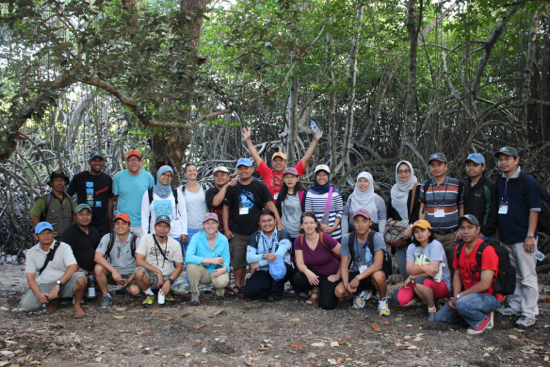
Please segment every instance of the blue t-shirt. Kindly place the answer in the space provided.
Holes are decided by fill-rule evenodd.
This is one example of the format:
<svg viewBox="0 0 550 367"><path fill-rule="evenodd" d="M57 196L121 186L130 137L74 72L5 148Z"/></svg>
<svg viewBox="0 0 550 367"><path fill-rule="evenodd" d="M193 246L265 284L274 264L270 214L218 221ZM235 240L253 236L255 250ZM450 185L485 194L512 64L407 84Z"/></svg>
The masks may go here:
<svg viewBox="0 0 550 367"><path fill-rule="evenodd" d="M142 169L137 177L132 175L126 170L115 173L113 180L113 194L118 195L117 206L117 213L126 213L131 217L131 226L141 226L141 204L143 195L145 191L154 186L154 180L152 175L148 172Z"/></svg>
<svg viewBox="0 0 550 367"><path fill-rule="evenodd" d="M530 175L524 176L525 182L526 198L521 192L519 186L519 176L521 169L519 168L509 180L502 176L499 181L497 198L499 205L508 203L508 209L507 214L498 214L500 241L507 244L521 243L525 241L526 236L528 232L530 211L535 211L540 212L541 208L541 202L535 179Z"/></svg>
<svg viewBox="0 0 550 367"><path fill-rule="evenodd" d="M349 243L350 242L353 241L355 258L349 260L354 262L351 270L354 272L359 272L359 266L366 265L367 267L372 265L374 262L374 255L368 250L368 246L367 242L368 236L364 243L359 243L355 234L350 241L350 234L347 234L342 237L342 240L340 250L340 256L350 256ZM386 250L386 244L383 237L379 232L375 232L373 239L374 251L375 253L380 250Z"/></svg>
<svg viewBox="0 0 550 367"><path fill-rule="evenodd" d="M447 286L450 293L451 289L451 281L450 272L446 256L445 251L442 244L438 240L434 240L428 244L424 250L419 246L418 246L413 243L408 246L406 256L407 261L411 260L414 261L417 254L423 255L427 257L429 261L439 261L445 264L442 270L442 280Z"/></svg>

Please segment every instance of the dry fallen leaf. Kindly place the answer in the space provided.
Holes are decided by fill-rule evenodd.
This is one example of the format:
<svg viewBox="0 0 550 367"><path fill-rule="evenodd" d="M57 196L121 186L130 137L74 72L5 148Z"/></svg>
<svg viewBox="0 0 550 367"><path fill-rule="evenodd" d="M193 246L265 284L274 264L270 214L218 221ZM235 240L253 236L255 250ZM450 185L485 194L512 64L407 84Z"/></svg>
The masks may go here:
<svg viewBox="0 0 550 367"><path fill-rule="evenodd" d="M295 322L299 322L300 320L300 318L294 318L289 320L289 321Z"/></svg>
<svg viewBox="0 0 550 367"><path fill-rule="evenodd" d="M11 362L7 361L1 361L0 363L0 367L2 367L7 365Z"/></svg>
<svg viewBox="0 0 550 367"><path fill-rule="evenodd" d="M114 318L120 320L125 318L127 316L113 316Z"/></svg>
<svg viewBox="0 0 550 367"><path fill-rule="evenodd" d="M195 329L199 329L205 326L205 325L196 324L193 326Z"/></svg>
<svg viewBox="0 0 550 367"><path fill-rule="evenodd" d="M125 307L115 307L115 310L118 311L124 311L128 309Z"/></svg>
<svg viewBox="0 0 550 367"><path fill-rule="evenodd" d="M174 320L174 317L172 316L164 316L166 317L162 320L165 321L170 321Z"/></svg>
<svg viewBox="0 0 550 367"><path fill-rule="evenodd" d="M266 351L269 349L267 348L261 347L263 348L257 348L256 351Z"/></svg>
<svg viewBox="0 0 550 367"><path fill-rule="evenodd" d="M545 363L546 362L550 360L550 357L549 356L545 356L544 359Z"/></svg>
<svg viewBox="0 0 550 367"><path fill-rule="evenodd" d="M332 347L338 347L339 345L339 343L337 342L331 342L330 345Z"/></svg>
<svg viewBox="0 0 550 367"><path fill-rule="evenodd" d="M144 346L140 344L136 346L136 349L142 349Z"/></svg>
<svg viewBox="0 0 550 367"><path fill-rule="evenodd" d="M422 338L417 338L412 340L415 342L419 342L423 340Z"/></svg>
<svg viewBox="0 0 550 367"><path fill-rule="evenodd" d="M390 325L390 322L389 321L385 321L384 324L385 325Z"/></svg>
<svg viewBox="0 0 550 367"><path fill-rule="evenodd" d="M336 365L337 363L338 362L334 359L328 359L328 362L332 365Z"/></svg>
<svg viewBox="0 0 550 367"><path fill-rule="evenodd" d="M149 312L152 314L156 314L160 312L160 310L156 310Z"/></svg>
<svg viewBox="0 0 550 367"><path fill-rule="evenodd" d="M337 363L337 364L341 364L343 362L343 358L338 358Z"/></svg>
<svg viewBox="0 0 550 367"><path fill-rule="evenodd" d="M495 347L484 347L483 349L487 351L491 351L495 350Z"/></svg>
<svg viewBox="0 0 550 367"><path fill-rule="evenodd" d="M325 343L319 342L317 343L312 343L311 346L316 347L324 347L325 345Z"/></svg>
<svg viewBox="0 0 550 367"><path fill-rule="evenodd" d="M379 330L380 329L380 325L371 325L371 329L372 328L375 330Z"/></svg>
<svg viewBox="0 0 550 367"><path fill-rule="evenodd" d="M222 327L225 325L222 324L218 324L220 325L216 324L213 324L214 327Z"/></svg>
<svg viewBox="0 0 550 367"><path fill-rule="evenodd" d="M396 318L395 321L397 322L402 321L402 318Z"/></svg>
<svg viewBox="0 0 550 367"><path fill-rule="evenodd" d="M291 346L297 348L302 346L302 343L296 343L298 344L294 344Z"/></svg>
<svg viewBox="0 0 550 367"><path fill-rule="evenodd" d="M411 346L407 346L407 349L417 349L417 347L413 345L409 345Z"/></svg>
<svg viewBox="0 0 550 367"><path fill-rule="evenodd" d="M252 366L252 363L251 363L244 361L244 363L248 366Z"/></svg>
<svg viewBox="0 0 550 367"><path fill-rule="evenodd" d="M517 339L517 336L513 335L509 335L509 338L515 340Z"/></svg>

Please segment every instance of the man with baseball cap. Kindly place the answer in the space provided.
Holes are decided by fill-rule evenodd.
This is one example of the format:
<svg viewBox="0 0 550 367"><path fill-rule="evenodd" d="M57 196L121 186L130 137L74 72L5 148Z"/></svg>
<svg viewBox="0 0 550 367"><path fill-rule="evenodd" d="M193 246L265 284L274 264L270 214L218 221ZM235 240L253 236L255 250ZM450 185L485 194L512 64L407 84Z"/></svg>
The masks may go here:
<svg viewBox="0 0 550 367"><path fill-rule="evenodd" d="M112 178L108 175L102 172L106 162L104 155L98 150L90 152L88 162L90 170L81 172L75 175L70 183L67 191L70 196L77 194L77 203L87 203L92 209L92 221L90 225L98 230L101 236L109 233L111 228L111 221L113 209Z"/></svg>
<svg viewBox="0 0 550 367"><path fill-rule="evenodd" d="M224 201L223 220L226 237L230 240L231 264L234 270L235 284L231 294L241 293L244 286L244 282L246 273L246 254L249 237L258 230L258 213L267 206L267 207L274 212L277 224L282 230L281 221L271 195L269 191L264 183L252 177L254 170L253 162L247 158L242 158L238 160L236 168L239 176L239 179L235 186L229 186L226 190L226 195ZM233 219L232 227L229 231L229 218Z"/></svg>
<svg viewBox="0 0 550 367"><path fill-rule="evenodd" d="M132 223L130 231L138 236L142 235L141 230L141 211L142 197L147 190L155 185L153 176L148 172L141 169L142 159L140 152L136 150L131 150L126 153L126 163L128 168L115 174L113 181L113 189L114 199L117 203L117 212L127 214L131 217Z"/></svg>
<svg viewBox="0 0 550 367"><path fill-rule="evenodd" d="M460 215L459 206L463 202L461 200L463 188L463 184L460 180L445 176L448 169L448 162L446 156L442 153L435 153L430 156L428 162L432 178L424 182L421 188L420 195L421 205L419 215L419 219L426 219L430 224L435 237L444 247L447 259L451 264L454 257L454 251L456 244L456 234L458 219Z"/></svg>
<svg viewBox="0 0 550 367"><path fill-rule="evenodd" d="M205 200L210 213L218 214L219 224L218 230L224 235L223 216L223 203L228 186L234 186L238 183L238 178L230 179L230 172L225 166L219 166L213 169L214 182L216 186L207 190L205 194ZM228 226L231 230L232 218L229 218Z"/></svg>
<svg viewBox="0 0 550 367"><path fill-rule="evenodd" d="M341 260L340 265L340 271L342 280L335 289L335 296L340 299L348 297L358 293L353 302L353 309L362 309L367 301L372 295L374 289L378 292L380 301L378 307L379 316L385 316L391 315L386 296L387 288L386 275L383 270L383 266L386 246L384 238L380 233L370 230L372 220L368 209L359 209L354 212L353 221L355 230L343 236L340 249Z"/></svg>
<svg viewBox="0 0 550 367"><path fill-rule="evenodd" d="M127 214L123 213L118 213L114 219L114 232L104 235L101 240L100 244L96 250L94 259L96 263L94 270L96 281L103 295L100 306L102 308L109 308L112 302L111 296L108 291L108 284L118 285L125 289L127 293L127 298L138 295L140 291L134 279L134 273L136 266L135 256L138 237L130 232L131 220Z"/></svg>
<svg viewBox="0 0 550 367"><path fill-rule="evenodd" d="M466 165L465 169L468 176L462 194L462 202L460 209L460 214L471 214L475 216L481 225L480 237L486 240L491 240L496 232L497 224L497 200L495 200L495 183L484 175L486 167L484 157L480 154L474 153L469 155L464 161Z"/></svg>
<svg viewBox="0 0 550 367"><path fill-rule="evenodd" d="M516 326L526 328L534 325L539 311L537 303L539 298L538 281L536 270L536 259L532 254L537 248L538 237L537 228L538 217L541 210L541 200L535 179L529 174L523 171L519 165L520 158L515 148L511 147L504 147L494 154L498 161L498 167L503 172L496 182L498 209L498 226L500 243L509 251L510 261L516 269L517 278L515 292L510 298L509 307L497 310L501 314L507 316L521 316L516 322Z"/></svg>
<svg viewBox="0 0 550 367"><path fill-rule="evenodd" d="M41 222L36 225L34 238L39 242L26 253L26 276L30 289L21 300L21 310L25 312L36 310L46 304L47 315L55 312L59 298L68 298L74 296L76 300L73 312L73 318L81 318L85 316L80 304L86 288L86 282L84 274L77 271L78 267L77 262L70 247L66 243L55 241L54 236L55 232L52 225L47 222Z"/></svg>
<svg viewBox="0 0 550 367"><path fill-rule="evenodd" d="M64 190L65 186L69 183L69 179L62 171L58 170L51 173L47 184L53 189L50 192L38 199L31 211L31 220L34 226L42 221L46 221L52 224L56 240L60 241L65 231L73 223L74 212L76 205L70 197Z"/></svg>
<svg viewBox="0 0 550 367"><path fill-rule="evenodd" d="M286 155L281 152L276 152L272 155L271 164L272 168L267 167L266 163L262 159L255 148L251 138L251 130L247 127L243 127L242 132L243 137L246 141L248 149L258 167L258 171L266 184L271 195L273 196L281 190L282 186L282 177L287 164ZM304 173L308 163L314 153L317 142L322 136L322 131L318 130L314 133L312 142L309 147L304 156L295 167L300 177Z"/></svg>
<svg viewBox="0 0 550 367"><path fill-rule="evenodd" d="M452 325L468 325L467 334L479 334L493 327L494 321L494 313L502 300L502 294L493 294L493 284L499 268L499 258L493 246L487 246L482 250L481 264L476 263L478 250L484 241L479 237L480 229L479 222L474 215L467 214L459 218L459 231L464 243L456 247L453 265L455 271L452 282L454 295L448 303L438 311L435 318L436 322Z"/></svg>
<svg viewBox="0 0 550 367"><path fill-rule="evenodd" d="M139 289L145 293L146 297L141 306L147 308L152 307L155 297L152 289L157 289L164 294L166 303L171 305L175 300L171 293L182 294L186 293L186 279L180 274L183 270L183 258L182 249L180 243L167 235L170 231L171 223L170 217L166 215L161 215L156 217L154 228L156 233L142 236L136 250L136 268L134 274Z"/></svg>

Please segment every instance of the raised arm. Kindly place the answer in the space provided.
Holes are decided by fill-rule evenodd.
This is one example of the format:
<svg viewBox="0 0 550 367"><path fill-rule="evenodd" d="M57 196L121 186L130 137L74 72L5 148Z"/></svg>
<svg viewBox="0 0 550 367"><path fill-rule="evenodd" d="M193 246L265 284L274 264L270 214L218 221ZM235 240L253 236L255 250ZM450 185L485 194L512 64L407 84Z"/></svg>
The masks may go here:
<svg viewBox="0 0 550 367"><path fill-rule="evenodd" d="M306 167L314 152L316 147L317 143L322 136L323 134L321 130L318 130L314 133L312 141L309 147L301 161L302 161L303 166Z"/></svg>
<svg viewBox="0 0 550 367"><path fill-rule="evenodd" d="M247 147L253 158L257 166L260 166L262 160L260 156L255 148L253 143L251 139L251 132L249 128L247 127L243 127L242 130L242 135L245 140L246 140L247 146Z"/></svg>

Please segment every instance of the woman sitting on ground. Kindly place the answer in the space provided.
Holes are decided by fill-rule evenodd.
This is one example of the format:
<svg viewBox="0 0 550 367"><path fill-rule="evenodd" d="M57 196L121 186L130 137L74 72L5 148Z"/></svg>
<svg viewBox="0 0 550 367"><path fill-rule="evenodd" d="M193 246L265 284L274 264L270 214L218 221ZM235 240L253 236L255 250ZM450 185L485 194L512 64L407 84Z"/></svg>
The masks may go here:
<svg viewBox="0 0 550 367"><path fill-rule="evenodd" d="M319 301L319 306L324 309L335 309L337 301L334 291L340 279L340 262L339 257L340 243L333 238L328 234L321 231L320 225L314 213L310 212L306 212L301 215L300 222L300 231L301 235L295 240L294 245L297 266L298 270L294 276L294 284L301 291L307 291L311 290L311 296L307 303L313 304Z"/></svg>
<svg viewBox="0 0 550 367"><path fill-rule="evenodd" d="M417 220L412 227L412 232L414 236L413 243L407 248L407 271L408 277L401 288L393 294L392 299L394 304L402 306L409 306L421 301L428 306L428 321L435 321L436 309L435 304L435 300L449 296L451 290L450 273L444 249L441 243L436 240L431 230L431 226L429 222L425 220Z"/></svg>
<svg viewBox="0 0 550 367"><path fill-rule="evenodd" d="M218 231L219 221L217 214L213 213L206 213L203 218L203 226L204 230L194 235L191 239L189 246L185 255L188 276L190 283L192 296L190 305L195 306L200 305L198 284L213 284L215 289L217 300L224 300L224 288L229 284L229 265L230 259L229 244L227 238Z"/></svg>

